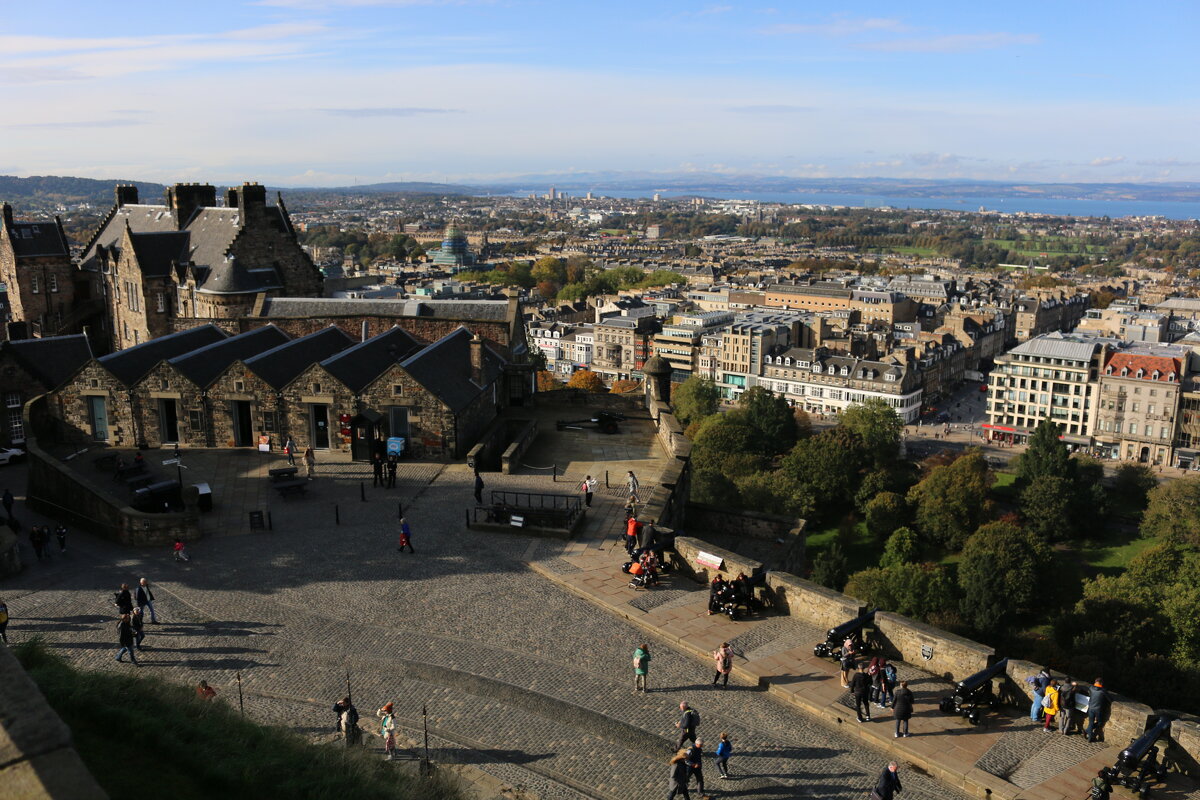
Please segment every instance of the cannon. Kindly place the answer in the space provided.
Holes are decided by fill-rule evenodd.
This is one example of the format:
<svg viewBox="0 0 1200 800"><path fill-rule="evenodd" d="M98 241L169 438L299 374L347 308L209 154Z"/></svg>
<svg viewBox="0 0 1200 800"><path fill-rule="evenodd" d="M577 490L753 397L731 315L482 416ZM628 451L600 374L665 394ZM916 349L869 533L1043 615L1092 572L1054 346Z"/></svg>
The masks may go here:
<svg viewBox="0 0 1200 800"><path fill-rule="evenodd" d="M1114 766L1105 768L1100 771L1098 777L1108 783L1114 783L1125 787L1139 797L1146 797L1154 784L1165 781L1167 772L1165 761L1159 759L1160 750L1156 745L1157 740L1169 732L1172 721L1170 717L1161 716L1156 723L1121 752Z"/></svg>
<svg viewBox="0 0 1200 800"><path fill-rule="evenodd" d="M560 431L569 429L580 430L587 426L594 425L596 429L605 434L615 434L619 432L619 422L625 421L626 417L618 413L601 410L596 412L590 418L579 420L558 420L555 427Z"/></svg>
<svg viewBox="0 0 1200 800"><path fill-rule="evenodd" d="M845 639L850 638L855 640L856 650L860 650L863 642L862 630L873 622L877 608L828 630L824 641L814 646L814 656L838 660L841 656L841 648Z"/></svg>
<svg viewBox="0 0 1200 800"><path fill-rule="evenodd" d="M957 684L952 696L942 698L938 706L943 713L958 713L965 717L973 725L979 724L984 710L993 706L997 702L992 683L993 678L1004 673L1009 659L1005 658L992 665L968 677Z"/></svg>

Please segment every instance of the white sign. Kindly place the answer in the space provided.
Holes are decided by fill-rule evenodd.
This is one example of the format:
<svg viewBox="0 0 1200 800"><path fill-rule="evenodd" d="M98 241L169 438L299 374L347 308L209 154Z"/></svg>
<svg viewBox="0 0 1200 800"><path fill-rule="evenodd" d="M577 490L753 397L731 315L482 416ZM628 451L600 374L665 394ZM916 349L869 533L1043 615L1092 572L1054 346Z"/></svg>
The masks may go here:
<svg viewBox="0 0 1200 800"><path fill-rule="evenodd" d="M510 518L510 525L514 527L523 527L524 523L524 516L512 515Z"/></svg>
<svg viewBox="0 0 1200 800"><path fill-rule="evenodd" d="M700 551L695 559L696 563L700 566L707 567L716 570L722 570L723 559L716 555L702 551Z"/></svg>
<svg viewBox="0 0 1200 800"><path fill-rule="evenodd" d="M173 458L171 459L166 459L162 461L162 466L176 465L180 463L180 458Z"/></svg>

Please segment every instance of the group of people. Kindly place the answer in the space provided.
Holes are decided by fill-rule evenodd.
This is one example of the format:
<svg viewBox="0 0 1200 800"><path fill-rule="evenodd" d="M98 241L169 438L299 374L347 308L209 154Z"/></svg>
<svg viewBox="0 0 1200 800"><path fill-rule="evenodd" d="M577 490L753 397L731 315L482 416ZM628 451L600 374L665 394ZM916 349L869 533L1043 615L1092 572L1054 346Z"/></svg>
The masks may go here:
<svg viewBox="0 0 1200 800"><path fill-rule="evenodd" d="M349 747L361 744L363 732L359 726L360 715L349 694L335 703L332 710L335 715L335 728ZM376 710L376 716L379 720L379 734L382 740L384 756L389 760L394 760L396 756L395 719L394 702L389 702Z"/></svg>
<svg viewBox="0 0 1200 800"><path fill-rule="evenodd" d="M722 574L718 572L710 582L707 615L724 613L734 617L738 608L743 606L749 609L752 603L753 595L751 579L743 573L739 573L736 577L727 581Z"/></svg>
<svg viewBox="0 0 1200 800"><path fill-rule="evenodd" d="M1096 678L1091 686L1082 685L1077 681L1059 681L1051 677L1048 670L1044 668L1036 675L1026 680L1033 686L1033 699L1030 711L1031 722L1042 725L1043 731L1050 732L1056 728L1060 734L1071 735L1078 726L1089 742L1102 738L1111 700L1101 678ZM1086 729L1082 725L1083 720L1077 710L1077 701L1086 697Z"/></svg>
<svg viewBox="0 0 1200 800"><path fill-rule="evenodd" d="M855 636L845 638L840 651L841 687L849 690L855 705L856 717L860 723L871 721L871 704L880 709L891 707L895 724L894 738L909 738L909 721L913 714L914 697L906 681L899 680L898 669L883 656L873 656L868 663L859 663L860 642Z"/></svg>
<svg viewBox="0 0 1200 800"><path fill-rule="evenodd" d="M142 651L145 634L145 613L148 609L151 624L158 624L154 603L154 596L147 579L143 577L139 581L135 590L131 591L129 585L123 583L115 594L113 602L118 611L117 637L120 647L115 658L117 662L123 662L127 653L135 666L140 666L135 651Z"/></svg>
<svg viewBox="0 0 1200 800"><path fill-rule="evenodd" d="M395 488L397 479L398 461L398 456L391 454L385 459L383 454L376 452L372 459L373 481L373 486L385 488Z"/></svg>
<svg viewBox="0 0 1200 800"><path fill-rule="evenodd" d="M49 559L52 557L50 552L51 530L49 525L36 525L31 527L29 535L30 541L35 553L37 560ZM67 528L60 523L53 531L54 536L57 540L60 555L66 555L66 546Z"/></svg>
<svg viewBox="0 0 1200 800"><path fill-rule="evenodd" d="M316 460L314 448L310 445L305 447L302 457L306 471L306 477L311 481L315 476L315 472ZM296 466L295 459L295 455L298 449L296 444L290 435L284 445L284 452L288 462L289 466Z"/></svg>
<svg viewBox="0 0 1200 800"><path fill-rule="evenodd" d="M697 733L700 720L699 713L686 702L681 702L679 706L681 717L674 727L680 731L675 751L669 762L669 800L679 797L690 800L689 785L694 778L701 797L705 794L703 773L704 743ZM733 748L729 733L722 732L714 753L719 778L726 779L731 777L728 764Z"/></svg>

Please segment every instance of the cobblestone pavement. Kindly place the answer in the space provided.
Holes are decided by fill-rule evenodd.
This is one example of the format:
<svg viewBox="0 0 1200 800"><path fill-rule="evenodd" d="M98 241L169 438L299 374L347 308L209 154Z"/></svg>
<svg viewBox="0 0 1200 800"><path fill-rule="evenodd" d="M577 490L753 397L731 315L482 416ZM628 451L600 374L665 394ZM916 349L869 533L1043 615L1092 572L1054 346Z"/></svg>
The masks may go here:
<svg viewBox="0 0 1200 800"><path fill-rule="evenodd" d="M150 626L141 669L187 684L206 678L227 702L236 702L236 673L241 673L249 715L315 736L329 729L331 703L344 693L348 675L363 718L387 700L395 701L409 736L425 705L443 757L453 750L480 768L546 798L656 799L664 791L677 705L687 699L702 715L701 733L714 745L718 732L729 731L735 746L734 781L719 781L710 765L707 774L710 793L751 798L797 797L848 800L865 797L888 756L855 740L837 735L755 688L712 689L707 668L653 640L652 694L631 692L631 651L647 635L533 574L523 562L558 553L561 543L518 535L464 531L463 512L470 502L472 475L464 465L436 466L411 477L395 494L368 486L365 504L356 485L319 479L312 495L274 511L274 532L215 536L193 544L190 564L173 563L168 552L127 550L81 534L71 534L70 554L0 584L14 620L8 629L14 642L36 634L83 667L132 671L130 664L116 664L111 597L118 584L145 575L154 583L162 625ZM538 467L557 456L568 477L555 483L543 473L485 474L486 488L573 492L584 473L622 475L631 467L646 481L663 461L644 423L630 422L616 438L581 432L568 445L588 462L534 449L525 460ZM906 797L918 800L958 800L963 794L909 769L905 773ZM592 532L616 531L621 497L598 492L588 524ZM396 520L400 495L413 530L414 554L396 552ZM326 501L352 510L334 526ZM241 520L246 506L222 510L228 520ZM261 486L246 490L244 504L258 503Z"/></svg>

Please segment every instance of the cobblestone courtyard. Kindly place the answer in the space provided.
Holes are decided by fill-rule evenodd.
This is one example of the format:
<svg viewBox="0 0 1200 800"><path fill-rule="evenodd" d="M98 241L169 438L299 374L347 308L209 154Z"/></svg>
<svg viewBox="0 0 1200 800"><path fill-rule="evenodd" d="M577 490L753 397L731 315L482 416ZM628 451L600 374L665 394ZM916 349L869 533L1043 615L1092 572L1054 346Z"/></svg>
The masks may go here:
<svg viewBox="0 0 1200 800"><path fill-rule="evenodd" d="M367 486L363 503L356 475L318 477L309 496L280 502L264 493L266 456L259 462L220 461L209 468L195 458L184 461L213 481L217 508L209 519L212 534L189 548L193 561L177 565L168 551L135 551L73 531L67 556L39 564L24 544L25 573L0 585L14 619L8 631L13 642L38 634L82 667L131 671L129 664L116 664L111 597L118 585L146 575L154 585L161 625L149 627L141 670L187 684L206 678L225 702L237 703L235 674L241 672L248 714L316 737L329 735L333 719L328 707L344 693L348 673L363 718L393 699L409 736L416 739L422 707L427 705L437 757L470 763L542 798L658 799L664 795L678 702L685 699L701 712L701 735L714 745L719 732L728 730L735 745L734 780L719 781L713 768L706 771L710 793L734 798L865 798L888 756L850 737L840 736L755 688L731 685L727 692L709 688L709 666L652 639L651 695L633 694L630 655L645 634L530 571L528 562L555 563L565 543L510 533L476 533L464 528L464 509L471 505L472 476L466 465L407 464L394 491ZM579 431L547 437L523 459L532 468L558 463L567 476L553 483L548 471L526 468L516 475L485 474L486 488L571 493L585 473L617 477L634 468L646 483L664 464L648 421L631 421L617 437ZM619 525L621 492L600 490L587 523L587 536L602 540ZM912 770L904 771L905 798L956 800L964 795ZM396 552L399 502L413 527L415 554ZM249 532L245 515L268 504L275 530ZM40 521L18 505L26 526ZM15 484L22 471L0 475Z"/></svg>

